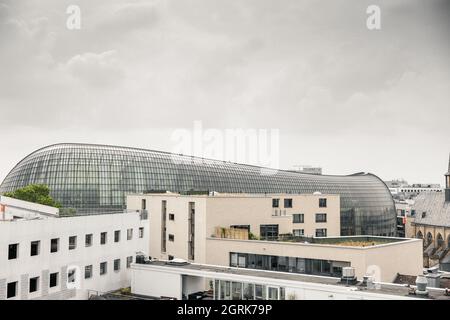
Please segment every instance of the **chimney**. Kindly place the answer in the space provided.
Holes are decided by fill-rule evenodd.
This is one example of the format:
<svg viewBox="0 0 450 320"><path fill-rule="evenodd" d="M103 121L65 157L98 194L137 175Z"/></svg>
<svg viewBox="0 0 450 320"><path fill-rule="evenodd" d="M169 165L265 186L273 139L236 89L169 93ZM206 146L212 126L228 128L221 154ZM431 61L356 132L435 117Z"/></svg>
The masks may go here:
<svg viewBox="0 0 450 320"><path fill-rule="evenodd" d="M449 157L449 161L448 170L446 174L445 175L445 202L450 202L450 155Z"/></svg>

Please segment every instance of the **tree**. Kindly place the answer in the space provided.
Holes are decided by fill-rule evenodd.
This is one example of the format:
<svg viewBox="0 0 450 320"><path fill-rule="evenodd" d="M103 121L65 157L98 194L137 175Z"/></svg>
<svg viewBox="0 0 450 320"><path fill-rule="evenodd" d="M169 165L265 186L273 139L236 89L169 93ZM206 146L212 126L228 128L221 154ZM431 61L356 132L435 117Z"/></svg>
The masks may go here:
<svg viewBox="0 0 450 320"><path fill-rule="evenodd" d="M61 208L61 204L54 200L50 195L50 190L48 186L40 184L32 184L16 190L12 192L7 192L3 194L4 196L40 204L54 207Z"/></svg>

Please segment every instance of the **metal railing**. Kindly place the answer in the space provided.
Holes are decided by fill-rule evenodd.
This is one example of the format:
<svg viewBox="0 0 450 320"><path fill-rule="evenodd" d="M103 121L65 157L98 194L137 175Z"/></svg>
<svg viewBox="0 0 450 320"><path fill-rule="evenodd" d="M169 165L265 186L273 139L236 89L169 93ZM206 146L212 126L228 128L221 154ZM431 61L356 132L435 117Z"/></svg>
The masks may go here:
<svg viewBox="0 0 450 320"><path fill-rule="evenodd" d="M118 214L135 213L139 213L140 215L140 219L143 220L147 220L148 218L148 211L146 210L138 210L127 209L123 210L104 211L78 212L60 212L59 217L63 218L64 217L68 217L89 216L100 215L111 214Z"/></svg>

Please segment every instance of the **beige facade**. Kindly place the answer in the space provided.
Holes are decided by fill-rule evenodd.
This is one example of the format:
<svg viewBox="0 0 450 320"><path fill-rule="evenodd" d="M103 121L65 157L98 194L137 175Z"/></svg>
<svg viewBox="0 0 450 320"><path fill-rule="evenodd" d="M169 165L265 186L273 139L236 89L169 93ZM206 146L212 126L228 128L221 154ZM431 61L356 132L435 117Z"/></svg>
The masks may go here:
<svg viewBox="0 0 450 320"><path fill-rule="evenodd" d="M260 225L278 225L278 234L292 234L296 230L302 229L305 237L314 237L317 229L326 229L327 238L334 237L340 242L340 204L338 195L312 194L293 195L289 194L265 195L230 194L192 195L183 195L172 193L162 194L135 194L127 196L127 208L133 210L148 210L149 218L149 255L153 258L162 259L179 258L198 263L230 266L230 253L242 253L327 261L333 266L343 267L348 266L355 267L357 277L362 278L367 272L371 272L382 281L393 281L397 273L416 275L422 273L422 245L420 240L415 239L386 241L382 244L368 244L367 246L322 244L279 241L261 241ZM229 228L233 226L249 226L252 240L232 239L217 238L217 228ZM326 214L326 222L316 222L316 214ZM193 227L191 226L192 208L195 213ZM303 214L303 219L293 218L295 214ZM348 241L353 242L353 237L345 237Z"/></svg>
<svg viewBox="0 0 450 320"><path fill-rule="evenodd" d="M280 195L219 194L209 195L182 195L175 193L165 193L163 194L143 194L127 196L127 208L132 210L145 209L149 211L150 234L150 256L161 259L166 259L170 256L191 260L188 255L190 237L189 232L189 203L193 204L195 208L195 230L194 235L195 261L205 263L205 239L214 235L216 227L229 228L233 226L249 226L249 230L256 238L260 238L260 225L278 225L278 234L289 234L302 232L304 236L311 237L316 235L316 230L326 229L326 236L340 236L340 199L338 195L311 194L293 195L288 194ZM165 218L166 233L165 238L166 242L165 249L163 244L164 240L162 228L163 223L162 204L164 200L166 208ZM316 214L326 215L326 222L316 222ZM319 207L319 199L326 199L326 207ZM278 199L279 207L273 207L273 199ZM299 220L294 220L294 214L304 215ZM285 207L285 201L293 206Z"/></svg>

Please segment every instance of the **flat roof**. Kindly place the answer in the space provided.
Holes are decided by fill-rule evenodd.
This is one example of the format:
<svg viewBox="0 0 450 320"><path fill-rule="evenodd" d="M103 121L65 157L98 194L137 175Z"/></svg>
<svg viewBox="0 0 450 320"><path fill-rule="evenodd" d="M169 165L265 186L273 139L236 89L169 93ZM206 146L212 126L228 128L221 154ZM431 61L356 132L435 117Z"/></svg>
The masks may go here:
<svg viewBox="0 0 450 320"><path fill-rule="evenodd" d="M422 297L410 294L410 289L416 287L400 284L383 283L377 282L377 288L368 288L360 281L353 285L342 282L340 278L275 271L260 270L221 266L191 263L183 264L176 264L165 261L157 260L159 261L148 261L143 264L134 263L131 267L140 268L150 267L150 269L166 269L171 272L175 272L186 275L198 276L206 278L226 278L227 275L232 276L239 276L256 278L298 282L309 284L317 284L335 286L347 291L366 292L374 294L394 295L394 296L420 299ZM431 299L450 300L450 296L445 296L445 289L433 288L427 288L429 296L424 298ZM281 286L289 284L278 282Z"/></svg>
<svg viewBox="0 0 450 320"><path fill-rule="evenodd" d="M207 237L207 240L232 241L243 241L255 243L265 243L284 244L301 245L324 246L330 246L346 248L377 248L382 246L400 244L400 243L422 241L421 239L411 238L388 237L365 235L359 235L357 236L347 236L325 237L307 237L285 236L280 236L276 239L266 240L255 240L237 239L229 238Z"/></svg>

